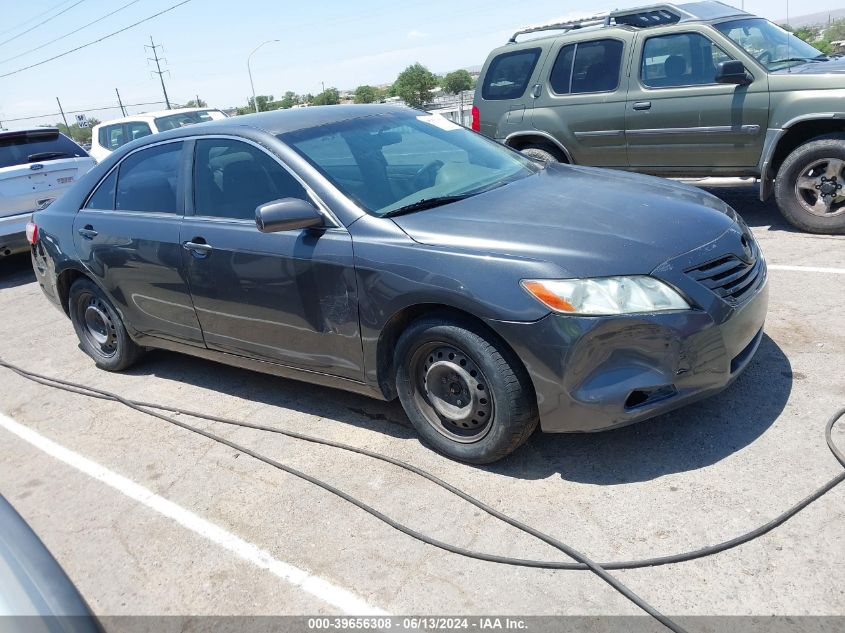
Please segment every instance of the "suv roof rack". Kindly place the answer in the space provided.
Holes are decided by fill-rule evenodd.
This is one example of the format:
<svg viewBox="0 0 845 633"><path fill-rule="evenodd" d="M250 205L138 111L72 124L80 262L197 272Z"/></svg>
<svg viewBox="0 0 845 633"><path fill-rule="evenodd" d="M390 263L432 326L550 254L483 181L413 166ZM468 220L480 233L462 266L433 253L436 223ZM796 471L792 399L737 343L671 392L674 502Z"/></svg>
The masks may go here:
<svg viewBox="0 0 845 633"><path fill-rule="evenodd" d="M507 42L514 43L519 35L544 31L559 30L567 31L590 27L628 26L634 28L643 28L676 23L684 19L696 19L695 15L675 5L669 4L656 4L638 8L605 12L593 16L571 20L527 27L517 30Z"/></svg>

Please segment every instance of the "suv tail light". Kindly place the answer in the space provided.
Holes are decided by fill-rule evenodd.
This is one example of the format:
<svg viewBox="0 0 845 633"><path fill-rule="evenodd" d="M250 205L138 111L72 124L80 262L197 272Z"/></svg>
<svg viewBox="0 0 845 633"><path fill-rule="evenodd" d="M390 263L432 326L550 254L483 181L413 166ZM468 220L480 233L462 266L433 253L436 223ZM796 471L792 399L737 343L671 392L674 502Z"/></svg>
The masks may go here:
<svg viewBox="0 0 845 633"><path fill-rule="evenodd" d="M26 239L31 245L35 244L38 238L38 229L37 225L33 222L28 222L26 226Z"/></svg>
<svg viewBox="0 0 845 633"><path fill-rule="evenodd" d="M472 130L478 132L480 131L480 115L479 110L477 106L473 105L471 110L472 120Z"/></svg>

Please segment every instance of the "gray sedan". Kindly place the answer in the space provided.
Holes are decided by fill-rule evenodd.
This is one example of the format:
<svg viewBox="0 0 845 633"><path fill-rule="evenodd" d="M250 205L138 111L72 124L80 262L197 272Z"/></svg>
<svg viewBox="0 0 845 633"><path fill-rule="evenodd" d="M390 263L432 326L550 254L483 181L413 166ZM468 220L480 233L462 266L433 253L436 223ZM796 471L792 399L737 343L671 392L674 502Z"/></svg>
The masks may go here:
<svg viewBox="0 0 845 633"><path fill-rule="evenodd" d="M548 432L598 431L646 419L725 388L747 366L761 339L767 304L766 265L743 220L725 203L696 189L654 178L578 166L542 165L440 117L402 107L375 105L326 107L273 112L196 125L137 140L114 152L61 199L36 215L30 230L35 271L46 296L69 316L84 349L103 370L124 370L148 348L165 348L273 374L342 388L382 399L399 398L423 440L446 455L472 463L490 462L511 453L539 427Z"/></svg>

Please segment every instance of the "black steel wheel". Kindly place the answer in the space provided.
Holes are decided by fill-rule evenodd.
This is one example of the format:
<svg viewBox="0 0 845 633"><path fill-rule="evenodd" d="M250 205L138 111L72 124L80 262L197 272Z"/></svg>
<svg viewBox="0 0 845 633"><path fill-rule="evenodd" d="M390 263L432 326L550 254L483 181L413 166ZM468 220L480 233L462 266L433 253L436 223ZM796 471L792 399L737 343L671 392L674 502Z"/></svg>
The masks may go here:
<svg viewBox="0 0 845 633"><path fill-rule="evenodd" d="M399 397L408 416L423 441L445 455L469 463L488 463L502 458L515 450L530 437L538 423L537 405L532 383L519 358L493 333L471 320L451 315L433 315L424 317L410 324L400 337L395 350L396 385Z"/></svg>
<svg viewBox="0 0 845 633"><path fill-rule="evenodd" d="M72 285L69 294L68 307L71 320L80 342L81 348L94 360L98 367L112 371L118 371L126 368L133 364L141 353L140 349L128 335L119 315L100 288L89 279L81 278Z"/></svg>

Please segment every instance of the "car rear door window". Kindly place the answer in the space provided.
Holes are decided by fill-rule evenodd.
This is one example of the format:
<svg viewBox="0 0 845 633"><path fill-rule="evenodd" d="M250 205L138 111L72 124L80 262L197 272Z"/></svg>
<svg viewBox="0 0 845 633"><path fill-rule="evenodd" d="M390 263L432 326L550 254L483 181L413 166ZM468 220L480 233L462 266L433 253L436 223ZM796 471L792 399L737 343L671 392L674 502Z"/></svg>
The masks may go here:
<svg viewBox="0 0 845 633"><path fill-rule="evenodd" d="M541 48L532 48L502 54L493 59L489 66L482 85L482 98L486 100L496 100L515 99L521 97L524 93L541 53Z"/></svg>
<svg viewBox="0 0 845 633"><path fill-rule="evenodd" d="M308 199L305 188L284 168L273 158L264 151L248 143L230 139L199 139L195 145L193 182L195 215L250 220L254 220L256 208L265 203L284 198Z"/></svg>
<svg viewBox="0 0 845 633"><path fill-rule="evenodd" d="M125 143L124 125L120 124L107 126L100 131L100 144L104 147L110 150L115 150Z"/></svg>
<svg viewBox="0 0 845 633"><path fill-rule="evenodd" d="M610 92L616 90L619 84L620 70L624 45L620 40L604 39L595 41L570 44L561 48L549 77L549 82L555 94L577 94L603 92Z"/></svg>
<svg viewBox="0 0 845 633"><path fill-rule="evenodd" d="M644 86L655 88L660 88L714 84L717 66L720 62L734 59L705 36L697 33L682 33L678 34L651 37L646 40L643 49L641 64L641 79Z"/></svg>
<svg viewBox="0 0 845 633"><path fill-rule="evenodd" d="M125 124L124 137L127 143L133 140L152 134L150 127L146 122L140 121L133 121Z"/></svg>
<svg viewBox="0 0 845 633"><path fill-rule="evenodd" d="M111 210L115 208L115 193L118 169L113 169L107 177L101 181L85 206L85 208L90 209Z"/></svg>
<svg viewBox="0 0 845 633"><path fill-rule="evenodd" d="M181 213L181 207L177 193L179 183L180 161L183 142L175 142L155 146L132 153L121 162L119 169L116 196L116 209L126 211L173 213Z"/></svg>

